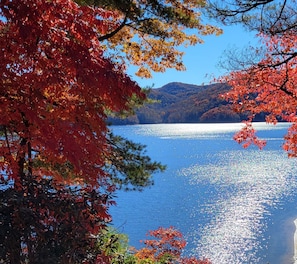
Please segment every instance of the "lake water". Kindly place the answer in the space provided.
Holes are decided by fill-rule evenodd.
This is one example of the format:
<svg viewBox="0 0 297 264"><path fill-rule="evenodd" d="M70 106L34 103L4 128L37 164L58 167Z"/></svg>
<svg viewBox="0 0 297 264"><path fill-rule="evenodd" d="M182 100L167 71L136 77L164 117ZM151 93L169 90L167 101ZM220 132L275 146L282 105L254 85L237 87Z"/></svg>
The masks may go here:
<svg viewBox="0 0 297 264"><path fill-rule="evenodd" d="M283 123L276 126L269 126L263 123L256 123L255 127L261 137L268 141L267 146L261 151L254 147L244 149L232 139L234 132L238 131L242 124L167 124L124 126L112 127L114 133L143 144L147 145L147 153L153 159L167 165L167 172L154 175L155 185L140 192L118 192L117 206L111 209L114 221L114 226L121 232L128 234L131 245L138 248L147 231L155 229L161 226L166 227L173 226L182 231L188 243L186 250L187 255L192 254L200 258L206 257L214 264L241 264L246 263L269 264L293 264L294 245L293 238L295 229L294 220L297 216L297 159L288 159L281 147L288 124Z"/></svg>

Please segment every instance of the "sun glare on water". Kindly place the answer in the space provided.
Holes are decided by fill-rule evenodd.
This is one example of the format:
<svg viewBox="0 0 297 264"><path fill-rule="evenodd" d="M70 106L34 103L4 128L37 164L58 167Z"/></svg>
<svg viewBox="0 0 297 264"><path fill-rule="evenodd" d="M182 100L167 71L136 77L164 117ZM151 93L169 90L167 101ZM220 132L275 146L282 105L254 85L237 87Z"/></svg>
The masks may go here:
<svg viewBox="0 0 297 264"><path fill-rule="evenodd" d="M260 245L259 241L266 240L261 231L265 228L264 216L269 213L269 208L274 207L280 200L284 196L290 195L297 186L296 178L297 172L296 161L287 158L286 155L276 151L268 151L264 152L256 151L249 151L245 152L237 151L232 152L222 152L211 158L218 161L216 164L208 164L204 166L197 165L181 170L181 174L189 178L190 183L194 185L203 184L207 183L216 186L217 190L223 192L215 202L210 199L210 204L205 205L209 213L214 213L215 217L205 226L198 232L202 232L201 238L197 243L197 247L196 252L201 256L207 256L213 264L246 263L260 263L257 255Z"/></svg>

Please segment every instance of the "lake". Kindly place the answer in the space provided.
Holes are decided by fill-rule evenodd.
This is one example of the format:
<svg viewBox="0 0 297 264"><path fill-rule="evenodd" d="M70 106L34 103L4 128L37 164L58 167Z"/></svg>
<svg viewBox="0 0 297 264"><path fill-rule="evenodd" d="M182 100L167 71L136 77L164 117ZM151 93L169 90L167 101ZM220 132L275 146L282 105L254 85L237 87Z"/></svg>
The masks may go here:
<svg viewBox="0 0 297 264"><path fill-rule="evenodd" d="M125 233L129 236L130 244L138 249L141 245L139 241L145 238L146 231L156 229L161 226L165 227L174 226L183 233L187 241L186 254L201 258L206 257L214 264L241 264L246 263L269 264L289 264L294 263L293 259L294 249L293 239L295 228L294 221L297 217L297 159L288 159L282 149L283 139L289 124L283 123L274 126L256 122L255 127L260 137L267 140L267 145L262 151L255 147L244 149L232 139L235 132L239 130L242 124L166 124L123 126L112 126L114 133L125 137L139 143L147 145L147 154L153 159L167 165L167 170L163 173L154 174L155 185L140 192L118 192L116 200L118 205L111 209L115 227L121 232Z"/></svg>

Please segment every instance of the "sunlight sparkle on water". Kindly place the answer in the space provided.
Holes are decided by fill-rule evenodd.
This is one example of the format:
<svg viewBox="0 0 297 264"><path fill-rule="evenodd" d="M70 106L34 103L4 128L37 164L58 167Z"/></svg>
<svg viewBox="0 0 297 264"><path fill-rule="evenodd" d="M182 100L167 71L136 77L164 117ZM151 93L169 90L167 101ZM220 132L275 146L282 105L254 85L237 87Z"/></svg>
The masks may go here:
<svg viewBox="0 0 297 264"><path fill-rule="evenodd" d="M235 132L239 131L243 124L159 124L117 127L117 129L134 138L140 139L149 146L150 154L158 160L168 164L168 169L165 174L157 177L158 182L151 190L147 190L140 195L131 196L127 201L127 208L119 213L119 219L130 219L136 216L129 230L137 239L139 232L148 226L141 224L146 223L148 214L150 218L150 223L165 226L169 224L179 226L183 232L188 242L190 252L198 258L206 257L214 264L274 264L291 264L293 259L292 240L293 233L292 226L297 215L295 208L296 201L297 173L296 159L289 159L281 148L286 131L290 124L286 123L280 123L276 126L255 122L254 126L259 136L268 141L267 145L261 152L255 147L244 149L232 139ZM292 224L282 227L282 220ZM279 255L286 258L286 261L280 261ZM146 201L141 205L139 197ZM277 243L271 243L275 237ZM135 214L137 206L139 215ZM285 244L280 249L281 243ZM137 228L138 223L140 231Z"/></svg>
<svg viewBox="0 0 297 264"><path fill-rule="evenodd" d="M296 161L288 159L284 153L277 151L247 151L245 152L235 151L233 152L225 152L218 153L214 159L219 161L215 164L208 164L204 166L195 165L189 168L181 170L181 174L189 178L190 184L212 184L222 191L222 197L210 204L206 205L207 210L216 212L215 217L207 226L203 227L201 239L197 243L197 247L196 251L200 256L204 256L209 258L213 264L246 263L259 263L256 255L259 245L259 237L265 225L262 220L265 213L267 213L267 207L272 206L284 195L289 194L296 186L296 178L291 175L296 175ZM225 188L233 189L227 196L224 192Z"/></svg>
<svg viewBox="0 0 297 264"><path fill-rule="evenodd" d="M190 139L196 138L215 137L219 134L229 133L232 132L234 133L240 130L244 125L243 123L226 123L222 124L212 123L196 123L182 124L176 123L178 124L159 124L143 125L139 126L140 130L138 131L143 135L154 135L159 136L163 138L192 138ZM280 123L275 126L273 125L269 125L260 121L259 123L254 123L254 128L261 130L269 130L272 126L275 129L282 129L283 127L287 127L290 125L287 123Z"/></svg>
<svg viewBox="0 0 297 264"><path fill-rule="evenodd" d="M222 125L214 124L162 124L150 125L142 126L141 133L151 135L157 135L164 138L190 138L192 139L198 137L208 137L212 134L216 135L217 133L232 132L238 131L243 125L239 123L230 123Z"/></svg>

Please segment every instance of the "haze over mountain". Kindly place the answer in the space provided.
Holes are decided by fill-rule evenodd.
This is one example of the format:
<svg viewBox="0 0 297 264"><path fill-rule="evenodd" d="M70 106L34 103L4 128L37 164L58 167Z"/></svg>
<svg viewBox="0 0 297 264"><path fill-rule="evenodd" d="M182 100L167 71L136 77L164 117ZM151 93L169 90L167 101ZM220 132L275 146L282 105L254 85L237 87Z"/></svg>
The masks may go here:
<svg viewBox="0 0 297 264"><path fill-rule="evenodd" d="M196 85L174 82L157 89L152 89L149 95L149 98L159 101L152 104L148 104L137 110L135 115L126 119L110 118L109 121L114 125L137 124L171 123L194 123L227 122L238 122L246 118L246 115L240 115L236 113L231 109L231 105L219 96L231 89L225 84L220 83L208 85Z"/></svg>

